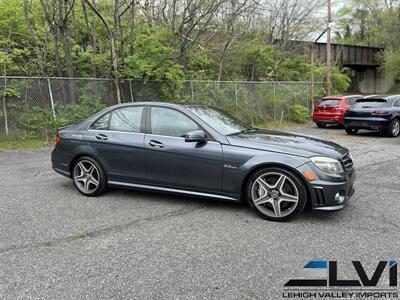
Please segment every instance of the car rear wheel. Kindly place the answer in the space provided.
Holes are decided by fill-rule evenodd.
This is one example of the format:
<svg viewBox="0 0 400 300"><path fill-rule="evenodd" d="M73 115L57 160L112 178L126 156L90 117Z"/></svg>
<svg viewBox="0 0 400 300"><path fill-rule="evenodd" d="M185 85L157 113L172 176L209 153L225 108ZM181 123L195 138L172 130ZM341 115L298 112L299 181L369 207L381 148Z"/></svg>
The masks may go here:
<svg viewBox="0 0 400 300"><path fill-rule="evenodd" d="M97 161L90 157L85 156L78 159L75 163L73 169L73 181L75 186L79 192L86 196L95 196L99 195L105 191L107 187L106 178L105 174L101 166L97 162Z"/></svg>
<svg viewBox="0 0 400 300"><path fill-rule="evenodd" d="M400 132L400 121L397 119L396 119L392 121L389 127L385 130L384 134L389 137L395 137L399 136Z"/></svg>
<svg viewBox="0 0 400 300"><path fill-rule="evenodd" d="M355 135L357 134L359 130L355 128L345 128L346 133L351 135Z"/></svg>
<svg viewBox="0 0 400 300"><path fill-rule="evenodd" d="M317 127L321 128L325 128L326 126L326 124L324 123L320 123L318 122L316 123Z"/></svg>
<svg viewBox="0 0 400 300"><path fill-rule="evenodd" d="M306 190L304 184L297 176L286 170L273 167L275 168L264 168L254 173L250 178L247 185L247 198L250 205L259 215L268 220L275 221L287 221L297 216L304 210L306 203Z"/></svg>

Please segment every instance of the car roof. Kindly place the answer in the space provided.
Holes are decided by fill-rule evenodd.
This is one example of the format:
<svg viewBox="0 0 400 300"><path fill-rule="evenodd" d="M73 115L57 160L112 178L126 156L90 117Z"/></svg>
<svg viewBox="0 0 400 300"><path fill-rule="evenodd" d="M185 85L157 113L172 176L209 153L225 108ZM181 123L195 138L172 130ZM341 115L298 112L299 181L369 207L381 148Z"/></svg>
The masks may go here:
<svg viewBox="0 0 400 300"><path fill-rule="evenodd" d="M115 109L114 108L130 106L158 106L174 108L181 107L179 108L185 107L189 107L193 106L200 107L211 107L207 105L206 105L183 102L182 103L170 102L166 102L156 101L148 100L150 101L131 102L119 104L114 105L109 107L110 108Z"/></svg>
<svg viewBox="0 0 400 300"><path fill-rule="evenodd" d="M330 100L328 99L337 100L341 100L351 98L358 97L362 97L362 95L345 95L341 96L326 96L321 99L322 100Z"/></svg>
<svg viewBox="0 0 400 300"><path fill-rule="evenodd" d="M400 95L398 94L394 95L377 95L367 96L362 99L360 99L356 102L365 102L362 100L375 100L373 99L381 100L385 100L390 103L396 100L400 99Z"/></svg>

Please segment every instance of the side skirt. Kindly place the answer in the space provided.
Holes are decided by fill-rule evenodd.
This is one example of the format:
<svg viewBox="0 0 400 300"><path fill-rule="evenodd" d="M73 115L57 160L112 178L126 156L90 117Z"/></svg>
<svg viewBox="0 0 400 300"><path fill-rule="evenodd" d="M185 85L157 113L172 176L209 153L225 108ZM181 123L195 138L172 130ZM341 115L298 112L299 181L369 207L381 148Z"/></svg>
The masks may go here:
<svg viewBox="0 0 400 300"><path fill-rule="evenodd" d="M215 198L227 201L232 201L239 202L239 200L233 197L226 196L217 194L206 193L179 189L156 186L147 185L130 183L117 181L107 181L110 186L142 189L149 190L153 190L162 192L175 193L187 195L199 196L200 197Z"/></svg>

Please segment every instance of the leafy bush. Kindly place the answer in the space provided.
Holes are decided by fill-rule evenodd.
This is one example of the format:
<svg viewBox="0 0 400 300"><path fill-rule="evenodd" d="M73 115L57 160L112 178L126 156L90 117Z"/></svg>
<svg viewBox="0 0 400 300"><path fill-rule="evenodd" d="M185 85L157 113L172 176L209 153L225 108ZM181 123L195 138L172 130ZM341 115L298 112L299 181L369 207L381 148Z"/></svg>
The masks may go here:
<svg viewBox="0 0 400 300"><path fill-rule="evenodd" d="M99 99L95 97L90 98L85 96L80 104L58 105L56 108L57 113L56 114L57 118L54 119L52 110L39 107L34 107L28 112L22 113L20 117L20 122L24 124L34 137L48 141L55 133L59 127L81 122L90 116L106 107L106 105Z"/></svg>
<svg viewBox="0 0 400 300"><path fill-rule="evenodd" d="M91 97L84 95L80 103L64 105L64 104L56 106L56 110L57 120L60 120L62 126L78 123L82 121L91 116L102 109L106 108L106 104L103 103L99 97Z"/></svg>
<svg viewBox="0 0 400 300"><path fill-rule="evenodd" d="M308 121L309 117L309 113L307 108L301 105L297 104L292 106L291 105L291 110L290 119L293 121L297 123L305 123Z"/></svg>

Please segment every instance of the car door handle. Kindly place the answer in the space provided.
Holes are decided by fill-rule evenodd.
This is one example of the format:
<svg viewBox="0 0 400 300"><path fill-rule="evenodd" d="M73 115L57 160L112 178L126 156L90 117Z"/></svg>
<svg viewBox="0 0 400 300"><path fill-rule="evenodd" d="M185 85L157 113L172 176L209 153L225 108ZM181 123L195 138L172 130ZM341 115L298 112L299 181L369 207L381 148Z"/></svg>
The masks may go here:
<svg viewBox="0 0 400 300"><path fill-rule="evenodd" d="M101 140L107 140L108 139L107 135L100 133L95 135L96 139Z"/></svg>
<svg viewBox="0 0 400 300"><path fill-rule="evenodd" d="M164 144L158 141L154 140L150 140L149 145L153 147L157 147L162 148L164 147Z"/></svg>

